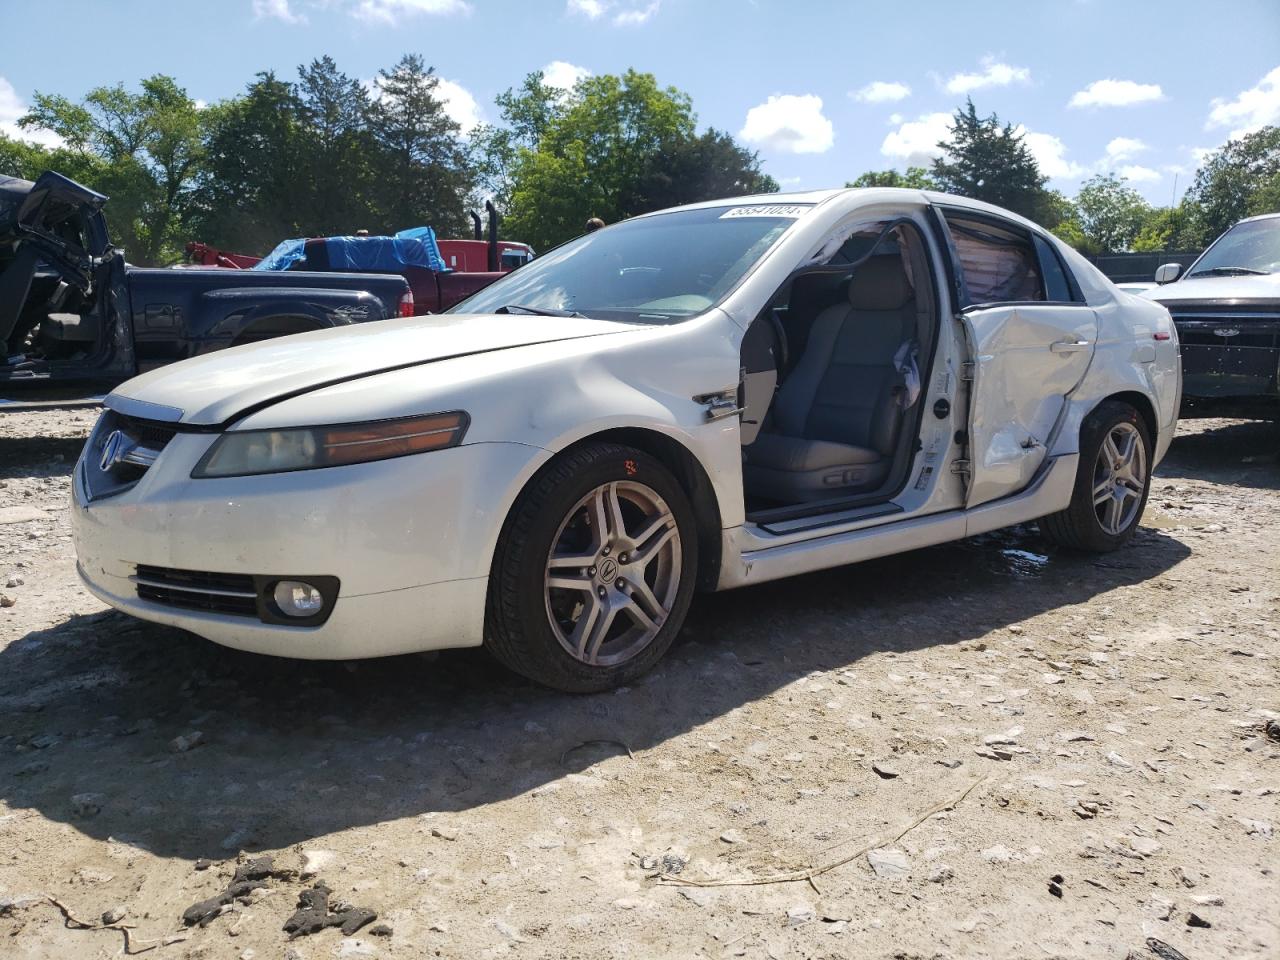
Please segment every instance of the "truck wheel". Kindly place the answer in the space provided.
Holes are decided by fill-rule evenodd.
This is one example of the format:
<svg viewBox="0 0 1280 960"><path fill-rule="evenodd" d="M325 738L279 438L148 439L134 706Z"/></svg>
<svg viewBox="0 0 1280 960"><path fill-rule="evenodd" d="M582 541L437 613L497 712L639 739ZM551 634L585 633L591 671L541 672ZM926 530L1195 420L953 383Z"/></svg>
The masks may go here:
<svg viewBox="0 0 1280 960"><path fill-rule="evenodd" d="M601 691L631 681L651 668L669 647L683 624L695 586L697 542L692 506L677 480L658 460L639 450L611 443L589 443L554 461L519 498L501 533L492 565L486 611L486 646L506 667L557 690L577 693Z"/></svg>
<svg viewBox="0 0 1280 960"><path fill-rule="evenodd" d="M1132 538L1140 522L1151 484L1152 443L1146 423L1131 405L1117 401L1105 401L1087 416L1081 428L1080 459L1071 502L1066 509L1040 519L1037 526L1048 539L1071 549L1095 552L1107 552L1119 548Z"/></svg>

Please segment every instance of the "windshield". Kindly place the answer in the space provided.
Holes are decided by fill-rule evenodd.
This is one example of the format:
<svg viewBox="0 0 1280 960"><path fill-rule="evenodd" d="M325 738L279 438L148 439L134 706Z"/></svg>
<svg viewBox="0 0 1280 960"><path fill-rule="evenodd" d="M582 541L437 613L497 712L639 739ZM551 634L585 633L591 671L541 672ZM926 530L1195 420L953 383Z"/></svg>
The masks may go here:
<svg viewBox="0 0 1280 960"><path fill-rule="evenodd" d="M1267 274L1280 272L1280 218L1272 217L1238 224L1230 229L1211 246L1194 266L1188 276L1209 275L1225 275L1259 273Z"/></svg>
<svg viewBox="0 0 1280 960"><path fill-rule="evenodd" d="M674 322L703 312L721 300L744 274L771 248L790 225L811 208L811 204L758 204L679 211L626 221L573 240L532 261L452 308L450 313L529 313L576 314L593 318L651 323Z"/></svg>

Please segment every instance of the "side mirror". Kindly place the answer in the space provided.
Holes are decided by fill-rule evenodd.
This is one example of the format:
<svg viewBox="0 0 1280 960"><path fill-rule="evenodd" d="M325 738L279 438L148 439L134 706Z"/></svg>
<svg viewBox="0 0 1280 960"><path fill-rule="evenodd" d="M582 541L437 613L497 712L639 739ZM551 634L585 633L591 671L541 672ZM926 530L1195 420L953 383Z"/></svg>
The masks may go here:
<svg viewBox="0 0 1280 960"><path fill-rule="evenodd" d="M1153 278L1157 284L1166 284L1175 281L1181 273L1182 268L1180 264L1176 263L1167 263L1158 267Z"/></svg>

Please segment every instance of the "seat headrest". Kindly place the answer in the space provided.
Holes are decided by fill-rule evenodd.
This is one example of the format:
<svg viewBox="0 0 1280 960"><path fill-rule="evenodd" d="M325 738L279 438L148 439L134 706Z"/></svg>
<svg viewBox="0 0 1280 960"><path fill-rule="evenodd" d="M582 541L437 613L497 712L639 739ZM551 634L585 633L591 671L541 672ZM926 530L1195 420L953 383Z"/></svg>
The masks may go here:
<svg viewBox="0 0 1280 960"><path fill-rule="evenodd" d="M856 309L869 310L893 310L903 307L914 295L899 255L878 255L870 258L856 269L849 284L848 296L850 304Z"/></svg>

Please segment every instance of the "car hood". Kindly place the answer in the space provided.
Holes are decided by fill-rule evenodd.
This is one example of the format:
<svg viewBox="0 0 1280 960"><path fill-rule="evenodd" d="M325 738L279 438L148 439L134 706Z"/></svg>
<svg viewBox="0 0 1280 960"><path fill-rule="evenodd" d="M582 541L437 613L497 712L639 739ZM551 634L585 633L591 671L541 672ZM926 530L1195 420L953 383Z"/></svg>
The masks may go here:
<svg viewBox="0 0 1280 960"><path fill-rule="evenodd" d="M105 405L129 415L201 426L222 425L269 404L327 386L388 371L482 353L558 341L610 335L636 330L633 325L588 319L515 315L463 315L459 314L395 319L294 335L223 350L156 369L126 382L108 395Z"/></svg>
<svg viewBox="0 0 1280 960"><path fill-rule="evenodd" d="M1201 303L1217 300L1223 301L1280 299L1280 274L1271 274L1263 276L1248 275L1189 278L1162 285L1141 295L1167 305L1183 301L1196 301Z"/></svg>

